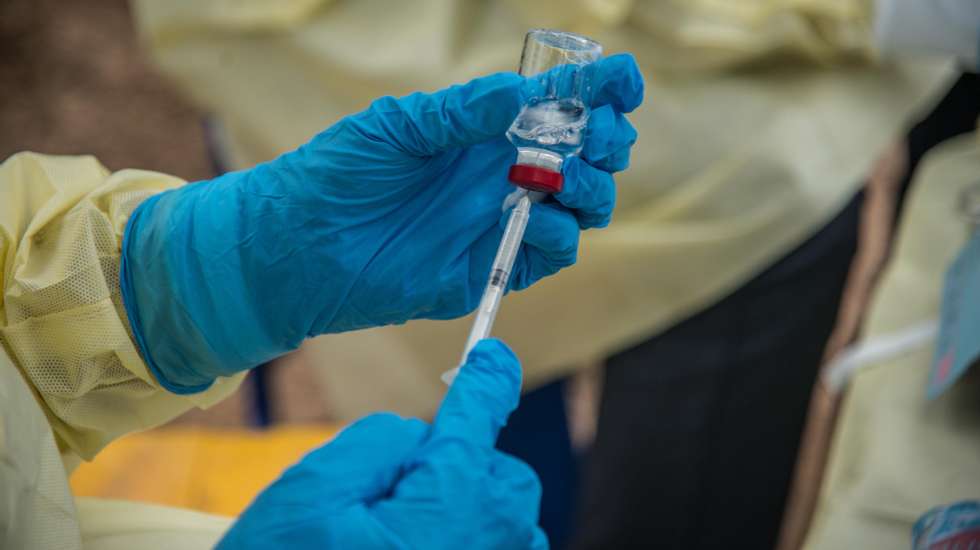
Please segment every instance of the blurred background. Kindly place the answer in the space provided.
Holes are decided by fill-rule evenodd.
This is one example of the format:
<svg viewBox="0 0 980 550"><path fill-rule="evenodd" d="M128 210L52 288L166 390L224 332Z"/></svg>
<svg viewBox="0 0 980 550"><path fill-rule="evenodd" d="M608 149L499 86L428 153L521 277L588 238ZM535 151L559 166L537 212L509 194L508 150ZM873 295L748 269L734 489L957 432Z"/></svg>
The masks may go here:
<svg viewBox="0 0 980 550"><path fill-rule="evenodd" d="M138 41L130 7L126 1L96 1L80 7L69 2L13 0L0 5L0 34L3 54L0 63L4 85L0 107L3 121L2 150L5 157L23 149L70 154L93 154L111 169L138 166L169 172L191 180L212 175L201 125L201 115L153 68Z"/></svg>
<svg viewBox="0 0 980 550"><path fill-rule="evenodd" d="M819 371L862 334L916 168L932 147L975 130L980 93L976 74L963 73L963 60L934 46L907 56L896 35L921 16L898 0L567 0L436 0L126 1L4 0L0 10L0 158L24 150L56 154L92 154L111 170L134 167L165 172L192 181L260 163L292 148L378 96L432 90L491 72L516 69L525 30L545 26L588 34L604 44L608 53L633 52L647 80L647 102L630 117L640 134L630 170L617 177L619 206L611 228L584 234L578 266L505 302L495 332L516 349L525 366L526 394L497 445L532 464L544 484L541 521L554 548L666 547L712 548L737 539L746 548L799 548L813 513L841 397L822 395ZM71 476L75 494L144 500L233 516L284 468L358 416L381 409L428 419L445 391L438 375L455 362L469 326L465 320L417 323L312 339L302 350L253 371L235 395L207 410L190 410L166 426L121 438ZM907 292L937 292L941 272ZM907 523L922 513L918 503L897 514ZM159 473L150 479L125 466L134 464ZM810 545L834 548L831 536Z"/></svg>

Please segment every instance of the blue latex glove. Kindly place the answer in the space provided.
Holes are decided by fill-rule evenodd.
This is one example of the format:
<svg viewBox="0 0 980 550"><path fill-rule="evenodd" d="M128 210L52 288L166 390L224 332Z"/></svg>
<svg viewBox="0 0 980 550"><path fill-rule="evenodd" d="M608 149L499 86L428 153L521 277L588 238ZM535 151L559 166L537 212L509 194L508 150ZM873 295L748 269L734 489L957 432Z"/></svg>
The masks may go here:
<svg viewBox="0 0 980 550"><path fill-rule="evenodd" d="M448 393L431 427L417 419L406 420L390 414L376 414L361 420L341 432L335 440L305 457L257 497L217 546L221 550L252 548L327 549L502 549L515 550L548 548L547 538L537 526L541 486L530 466L493 448L499 431L519 401L521 370L515 355L498 340L484 340L475 346Z"/></svg>
<svg viewBox="0 0 980 550"><path fill-rule="evenodd" d="M538 81L503 72L433 93L378 99L366 111L347 117L297 150L252 168L156 195L139 206L127 224L121 266L122 294L134 335L154 376L171 391L185 393L203 390L216 378L251 368L298 347L305 337L404 322L415 318L446 319L465 315L477 306L506 219L500 208L505 196L515 189L505 177L517 154L503 135ZM624 116L642 101L643 80L631 55L616 55L588 66L593 73L593 110L582 158L570 158L564 165L565 186L552 203L535 204L511 279L511 289L521 289L575 262L580 229L607 225L616 199L612 172L626 168L636 133Z"/></svg>

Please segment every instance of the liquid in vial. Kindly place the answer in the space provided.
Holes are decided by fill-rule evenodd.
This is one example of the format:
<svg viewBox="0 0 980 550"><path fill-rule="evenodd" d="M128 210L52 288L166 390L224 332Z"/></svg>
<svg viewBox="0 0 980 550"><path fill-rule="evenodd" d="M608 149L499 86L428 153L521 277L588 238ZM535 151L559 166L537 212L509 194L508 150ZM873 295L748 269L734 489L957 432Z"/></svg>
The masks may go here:
<svg viewBox="0 0 980 550"><path fill-rule="evenodd" d="M555 99L532 99L522 109L507 132L508 138L518 149L527 148L545 149L564 157L578 153L583 145L585 129L588 118L588 110L580 100L571 98Z"/></svg>

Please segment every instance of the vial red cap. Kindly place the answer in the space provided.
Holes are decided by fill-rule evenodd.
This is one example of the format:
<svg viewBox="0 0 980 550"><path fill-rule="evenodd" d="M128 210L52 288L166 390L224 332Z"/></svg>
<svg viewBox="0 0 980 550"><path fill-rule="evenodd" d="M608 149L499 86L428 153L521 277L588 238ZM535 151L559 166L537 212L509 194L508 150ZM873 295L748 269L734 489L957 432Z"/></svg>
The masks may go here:
<svg viewBox="0 0 980 550"><path fill-rule="evenodd" d="M534 191L550 193L557 193L561 191L563 187L563 175L559 172L531 165L515 164L510 167L508 178L515 185Z"/></svg>

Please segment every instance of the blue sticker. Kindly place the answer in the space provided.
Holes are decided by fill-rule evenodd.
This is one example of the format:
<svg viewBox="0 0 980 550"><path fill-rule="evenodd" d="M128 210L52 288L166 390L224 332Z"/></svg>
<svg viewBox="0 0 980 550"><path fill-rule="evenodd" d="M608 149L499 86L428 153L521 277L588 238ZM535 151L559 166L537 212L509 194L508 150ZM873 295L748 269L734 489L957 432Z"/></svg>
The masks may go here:
<svg viewBox="0 0 980 550"><path fill-rule="evenodd" d="M980 356L980 231L976 231L973 236L960 252L946 274L940 321L940 327L935 356L927 385L927 398L933 399L943 393L965 374L969 368Z"/></svg>

